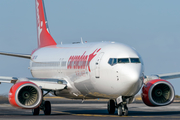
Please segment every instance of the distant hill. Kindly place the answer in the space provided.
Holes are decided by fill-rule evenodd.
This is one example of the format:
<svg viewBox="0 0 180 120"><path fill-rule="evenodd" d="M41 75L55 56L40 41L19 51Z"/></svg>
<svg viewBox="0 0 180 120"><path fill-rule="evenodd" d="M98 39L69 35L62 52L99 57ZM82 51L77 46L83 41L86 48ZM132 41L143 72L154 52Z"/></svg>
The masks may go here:
<svg viewBox="0 0 180 120"><path fill-rule="evenodd" d="M8 98L7 96L3 95L1 95L0 98L0 104L9 103Z"/></svg>

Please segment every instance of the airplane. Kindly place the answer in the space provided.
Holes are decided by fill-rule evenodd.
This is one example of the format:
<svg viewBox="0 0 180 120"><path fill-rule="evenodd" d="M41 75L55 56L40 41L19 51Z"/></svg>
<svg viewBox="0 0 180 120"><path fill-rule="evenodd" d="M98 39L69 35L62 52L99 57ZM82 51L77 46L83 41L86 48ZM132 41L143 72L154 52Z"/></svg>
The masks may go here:
<svg viewBox="0 0 180 120"><path fill-rule="evenodd" d="M41 109L45 115L51 115L51 105L50 101L45 101L43 98L49 93L54 95L72 99L98 99L96 98L108 99L107 108L109 114L114 114L116 109L119 116L128 116L128 109L127 105L133 102L135 95L142 89L142 101L148 106L163 106L171 104L174 101L175 93L173 86L167 80L180 77L180 72L165 74L160 74L148 76L144 75L144 66L143 61L139 53L133 48L124 44L111 41L105 42L96 42L88 43L81 41L80 43L68 44L61 44L57 45L50 33L46 16L44 4L44 0L35 0L36 11L37 33L38 49L33 50L31 54L20 54L4 52L0 52L0 54L10 56L24 58L30 60L30 70L33 77L31 78L23 78L0 76L0 82L15 84L10 89L8 97L9 98L9 102L12 106L23 109L32 109L33 115L39 115Z"/></svg>

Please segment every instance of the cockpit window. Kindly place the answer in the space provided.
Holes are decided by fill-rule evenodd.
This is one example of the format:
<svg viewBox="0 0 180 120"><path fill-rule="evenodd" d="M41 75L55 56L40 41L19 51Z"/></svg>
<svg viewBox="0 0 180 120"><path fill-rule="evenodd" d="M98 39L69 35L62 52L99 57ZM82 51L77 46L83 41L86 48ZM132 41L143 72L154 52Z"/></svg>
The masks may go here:
<svg viewBox="0 0 180 120"><path fill-rule="evenodd" d="M112 65L113 59L111 57L108 62L111 66Z"/></svg>
<svg viewBox="0 0 180 120"><path fill-rule="evenodd" d="M118 64L121 63L119 64L124 63L141 63L141 62L139 58L110 58L108 62L111 66L116 65L114 64Z"/></svg>
<svg viewBox="0 0 180 120"><path fill-rule="evenodd" d="M113 58L113 65L117 64L117 58Z"/></svg>
<svg viewBox="0 0 180 120"><path fill-rule="evenodd" d="M118 63L129 63L129 58L118 58Z"/></svg>
<svg viewBox="0 0 180 120"><path fill-rule="evenodd" d="M140 58L130 58L132 64L133 63L141 63L139 59Z"/></svg>
<svg viewBox="0 0 180 120"><path fill-rule="evenodd" d="M108 62L110 65L114 65L117 64L117 58L110 58Z"/></svg>

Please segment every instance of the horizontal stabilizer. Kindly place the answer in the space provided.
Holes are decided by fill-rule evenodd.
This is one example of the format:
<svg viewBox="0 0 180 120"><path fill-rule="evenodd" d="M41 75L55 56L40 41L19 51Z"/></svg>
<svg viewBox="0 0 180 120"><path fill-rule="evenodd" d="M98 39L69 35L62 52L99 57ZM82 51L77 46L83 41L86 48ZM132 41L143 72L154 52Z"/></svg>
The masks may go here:
<svg viewBox="0 0 180 120"><path fill-rule="evenodd" d="M4 52L0 52L0 55L5 55L9 56L18 57L24 58L31 59L31 55L25 54L12 53Z"/></svg>

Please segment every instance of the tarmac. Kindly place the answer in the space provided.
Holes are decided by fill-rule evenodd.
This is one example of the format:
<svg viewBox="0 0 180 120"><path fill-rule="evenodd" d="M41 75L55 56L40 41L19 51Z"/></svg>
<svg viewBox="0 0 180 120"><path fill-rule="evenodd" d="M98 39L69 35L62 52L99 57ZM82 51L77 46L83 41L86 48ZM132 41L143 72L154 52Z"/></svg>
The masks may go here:
<svg viewBox="0 0 180 120"><path fill-rule="evenodd" d="M117 115L117 110L114 115L109 115L107 109L107 100L85 100L82 104L82 100L71 100L59 98L47 98L45 99L51 101L52 111L51 115L44 115L43 111L40 111L40 115L36 116L33 116L31 110L21 109L15 108L10 105L10 104L5 102L0 104L0 119L9 119L7 120L14 119L12 120L19 119L17 120L22 119L31 120L36 119L40 120L49 119L56 120L56 119L77 120L81 119L90 120L94 119L95 120L103 119L107 120L111 119L132 120L143 120L145 119L150 120L154 119L159 120L167 120L171 119L172 120L176 119L180 119L180 103L177 102L167 106L159 107L149 107L144 104L144 103L140 102L136 102L128 105L129 112L129 116L121 116L121 117Z"/></svg>

